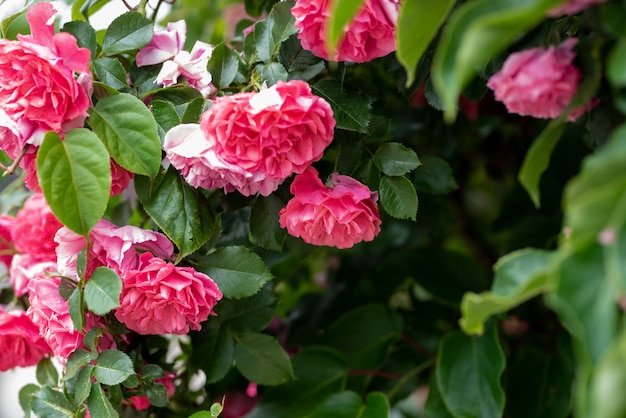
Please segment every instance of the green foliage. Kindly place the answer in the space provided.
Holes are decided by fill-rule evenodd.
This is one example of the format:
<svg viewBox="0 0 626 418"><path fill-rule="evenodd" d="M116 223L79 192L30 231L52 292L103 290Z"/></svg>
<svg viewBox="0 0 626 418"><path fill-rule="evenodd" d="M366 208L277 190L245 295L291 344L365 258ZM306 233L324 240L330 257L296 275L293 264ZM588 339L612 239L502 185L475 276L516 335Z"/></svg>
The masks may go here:
<svg viewBox="0 0 626 418"><path fill-rule="evenodd" d="M84 288L85 296L85 303L90 311L98 315L103 315L120 306L119 301L122 289L122 283L119 275L109 268L103 267L98 267L93 273Z"/></svg>
<svg viewBox="0 0 626 418"><path fill-rule="evenodd" d="M314 93L329 102L333 110L336 127L342 129L364 133L368 133L371 116L371 101L361 92L351 89L337 81L329 80L320 80L312 86Z"/></svg>
<svg viewBox="0 0 626 418"><path fill-rule="evenodd" d="M246 333L239 335L236 339L234 357L237 368L248 380L263 385L279 385L293 378L293 372L290 360L287 354L276 340L270 336L259 333Z"/></svg>
<svg viewBox="0 0 626 418"><path fill-rule="evenodd" d="M110 56L137 49L145 46L150 42L153 32L153 22L140 14L136 12L127 12L112 21L106 30L102 44L102 51L106 56Z"/></svg>
<svg viewBox="0 0 626 418"><path fill-rule="evenodd" d="M104 350L97 356L94 372L93 371L94 376L98 382L108 385L115 385L121 383L134 373L132 361L125 353L115 350Z"/></svg>

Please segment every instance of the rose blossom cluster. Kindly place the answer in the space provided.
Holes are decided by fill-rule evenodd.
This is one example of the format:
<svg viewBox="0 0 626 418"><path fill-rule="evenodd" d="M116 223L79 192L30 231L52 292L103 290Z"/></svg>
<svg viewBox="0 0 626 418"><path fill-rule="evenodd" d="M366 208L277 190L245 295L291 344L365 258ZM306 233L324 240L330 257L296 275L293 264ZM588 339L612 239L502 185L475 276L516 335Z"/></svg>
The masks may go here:
<svg viewBox="0 0 626 418"><path fill-rule="evenodd" d="M572 15L578 13L583 10L593 5L604 3L607 0L568 0L563 4L555 7L548 12L548 15L552 17L556 17L564 15Z"/></svg>
<svg viewBox="0 0 626 418"><path fill-rule="evenodd" d="M495 99L504 103L510 113L515 113L520 115L551 119L557 118L569 105L577 91L582 75L573 62L576 55L573 49L578 42L577 38L569 38L559 45L550 47L546 49L535 48L511 54L505 61L501 70L489 79L487 86L494 91ZM569 122L575 120L598 102L593 100L588 103L573 110L568 117Z"/></svg>
<svg viewBox="0 0 626 418"><path fill-rule="evenodd" d="M364 4L344 30L344 34L335 53L331 54L326 47L327 34L331 11L330 6L332 2L328 0L297 0L291 11L295 19L294 24L303 48L326 60L345 61L363 63L386 55L396 50L395 32L398 16L399 0L365 0Z"/></svg>
<svg viewBox="0 0 626 418"><path fill-rule="evenodd" d="M295 80L287 82L280 81L276 84L257 93L241 93L216 98L212 106L202 115L201 124L185 124L176 126L167 133L164 140L164 149L169 160L191 186L208 189L223 188L227 193L236 190L247 197L258 192L265 196L273 192L289 175L301 173L314 162L321 158L325 149L332 141L335 123L330 105L323 99L312 94L310 87L306 82Z"/></svg>
<svg viewBox="0 0 626 418"><path fill-rule="evenodd" d="M186 23L183 19L176 22L169 22L165 30L158 30L154 32L153 37L149 44L138 52L136 56L136 63L138 67L151 65L162 64L161 69L156 79L156 83L166 87L178 83L179 77L183 76L189 84L201 92L205 98L217 91L212 84L212 76L207 70L207 65L213 51L213 46L200 41L196 41L190 52L183 50L186 38Z"/></svg>

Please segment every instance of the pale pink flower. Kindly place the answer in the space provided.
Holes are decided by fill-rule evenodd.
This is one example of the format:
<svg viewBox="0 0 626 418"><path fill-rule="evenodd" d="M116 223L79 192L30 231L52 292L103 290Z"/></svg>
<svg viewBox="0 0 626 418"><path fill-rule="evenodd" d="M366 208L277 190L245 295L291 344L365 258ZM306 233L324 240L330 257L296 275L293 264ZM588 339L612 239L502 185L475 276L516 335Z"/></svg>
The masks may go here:
<svg viewBox="0 0 626 418"><path fill-rule="evenodd" d="M15 218L11 216L7 215L0 215L0 263L3 263L6 267L10 266L13 257L16 252L12 240L12 236L11 232L13 227L15 223Z"/></svg>
<svg viewBox="0 0 626 418"><path fill-rule="evenodd" d="M20 162L19 166L23 169L25 173L25 177L24 182L26 187L30 190L38 193L42 193L41 187L40 187L37 175L36 166L36 158L39 147L31 145L27 150Z"/></svg>
<svg viewBox="0 0 626 418"><path fill-rule="evenodd" d="M259 192L263 195L269 195L289 176L303 172L311 163L320 159L333 137L335 122L330 105L323 99L312 94L309 86L306 82L295 80L288 82L282 81L258 93L241 93L217 98L212 107L202 115L201 128L204 138L200 137L194 127L180 128L166 139L164 147L171 162L197 185L204 187L202 177L206 177L209 186L221 188L221 182L227 183L224 187L226 193L235 189L246 196ZM207 175L201 165L205 165L211 173Z"/></svg>
<svg viewBox="0 0 626 418"><path fill-rule="evenodd" d="M514 113L524 116L552 119L557 118L571 102L577 90L581 77L581 73L573 63L576 54L573 49L578 40L574 38L570 38L557 46L551 46L547 49L535 48L512 54L507 58L501 70L489 79L487 86L494 91L495 99L504 103L510 113ZM573 110L568 117L569 122L575 120L596 103L595 99L586 105Z"/></svg>
<svg viewBox="0 0 626 418"><path fill-rule="evenodd" d="M201 322L206 321L213 312L213 308L223 295L210 277L189 267L178 267L148 253L142 253L139 258L139 264L136 269L127 271L122 277L123 287L120 302L121 306L115 311L115 317L130 329L140 334L185 334L192 330L199 330Z"/></svg>
<svg viewBox="0 0 626 418"><path fill-rule="evenodd" d="M165 30L159 30L155 31L149 44L137 52L136 59L137 67L159 64L171 59L175 57L179 52L183 50L186 38L186 23L183 19L175 22L169 22Z"/></svg>
<svg viewBox="0 0 626 418"><path fill-rule="evenodd" d="M381 221L376 203L377 193L370 191L368 187L350 177L333 173L330 178L330 187L325 186L318 177L318 173L313 167L309 167L304 173L296 176L291 186L290 191L294 196L279 213L279 220L281 228L287 228L288 233L293 236L302 238L305 242L315 245L331 246L339 248L349 248L362 241L372 241L380 231Z"/></svg>
<svg viewBox="0 0 626 418"><path fill-rule="evenodd" d="M52 261L56 260L56 253L55 251L57 244L54 240L55 233L64 225L55 217L42 193L35 193L26 200L21 210L18 211L12 231L12 239L16 250L21 253L30 255L34 260L45 261Z"/></svg>
<svg viewBox="0 0 626 418"><path fill-rule="evenodd" d="M593 5L604 3L607 0L567 0L561 5L555 7L548 12L548 15L552 17L556 17L564 15L571 15L576 14L581 11Z"/></svg>
<svg viewBox="0 0 626 418"><path fill-rule="evenodd" d="M12 286L15 295L19 297L27 293L29 284L31 280L36 280L49 273L56 272L57 267L56 262L51 260L43 261L29 254L16 254L13 258L9 271L9 280Z"/></svg>
<svg viewBox="0 0 626 418"><path fill-rule="evenodd" d="M121 275L128 270L137 268L138 263L139 251L148 251L158 257L169 259L173 257L174 247L170 240L163 234L129 225L119 227L106 220L102 219L90 231L91 246L89 250L86 272L88 278L97 267L103 266L110 268ZM59 246L56 251L59 270L62 274L72 277L76 277L76 267L77 257L86 244L86 239L63 226L54 237Z"/></svg>
<svg viewBox="0 0 626 418"><path fill-rule="evenodd" d="M54 34L54 19L55 11L51 3L38 3L28 10L27 17L31 30L31 35L18 35L18 41L0 40L0 131L0 146L11 158L15 158L26 144L40 145L46 130L61 133L82 124L87 114L86 112L91 103L85 88L75 78L75 73L88 73L90 52L85 48L79 48L75 38L69 33Z"/></svg>
<svg viewBox="0 0 626 418"><path fill-rule="evenodd" d="M134 173L130 172L119 165L115 160L111 159L110 161L112 181L110 192L110 197L121 194L129 185L134 176Z"/></svg>
<svg viewBox="0 0 626 418"><path fill-rule="evenodd" d="M395 31L398 16L399 0L366 0L354 18L346 27L335 54L331 55L325 45L327 34L327 29L330 18L330 0L297 0L291 12L295 18L295 25L303 48L324 59L337 61L366 62L386 55L396 50Z"/></svg>
<svg viewBox="0 0 626 418"><path fill-rule="evenodd" d="M51 349L41 337L38 328L27 316L24 312L6 312L0 309L0 349L3 353L0 357L0 371L3 372L18 367L26 367L36 365L42 358L51 353Z"/></svg>

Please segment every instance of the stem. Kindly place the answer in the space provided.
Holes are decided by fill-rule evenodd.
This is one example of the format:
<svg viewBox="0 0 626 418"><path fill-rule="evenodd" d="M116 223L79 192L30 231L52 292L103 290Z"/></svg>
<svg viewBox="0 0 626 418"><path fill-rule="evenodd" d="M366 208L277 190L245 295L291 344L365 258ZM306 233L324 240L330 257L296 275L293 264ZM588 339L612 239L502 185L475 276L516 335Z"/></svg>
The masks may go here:
<svg viewBox="0 0 626 418"><path fill-rule="evenodd" d="M135 9L135 10L145 16L146 14L146 7L148 3L148 0L141 0L140 2Z"/></svg>
<svg viewBox="0 0 626 418"><path fill-rule="evenodd" d="M415 350L423 354L427 357L431 359L435 357L435 354L423 346L406 335L403 334L401 337L402 340Z"/></svg>
<svg viewBox="0 0 626 418"><path fill-rule="evenodd" d="M348 375L351 376L361 375L372 376L390 379L394 379L394 380L403 378L404 375L396 373L387 372L375 370L355 369L348 371Z"/></svg>
<svg viewBox="0 0 626 418"><path fill-rule="evenodd" d="M18 166L21 161L28 150L30 146L30 144L25 144L19 155L17 157L12 163L4 172L2 176L10 175L14 173Z"/></svg>
<svg viewBox="0 0 626 418"><path fill-rule="evenodd" d="M391 390L387 392L387 395L390 400L395 396L410 379L412 379L420 373L430 367L434 364L435 360L434 358L430 358L410 371L406 374L393 386Z"/></svg>
<svg viewBox="0 0 626 418"><path fill-rule="evenodd" d="M130 6L130 4L125 0L121 0L128 10L134 10L134 7Z"/></svg>

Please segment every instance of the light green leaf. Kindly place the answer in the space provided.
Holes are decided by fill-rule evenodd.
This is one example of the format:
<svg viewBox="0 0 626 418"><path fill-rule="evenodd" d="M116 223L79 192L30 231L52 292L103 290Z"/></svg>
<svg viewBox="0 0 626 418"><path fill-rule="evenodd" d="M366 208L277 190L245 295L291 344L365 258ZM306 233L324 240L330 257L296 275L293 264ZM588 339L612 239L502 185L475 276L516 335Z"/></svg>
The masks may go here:
<svg viewBox="0 0 626 418"><path fill-rule="evenodd" d="M590 390L592 409L596 417L606 418L621 418L626 416L626 398L622 395L623 389L626 385L626 332L622 331L618 339L614 342L609 350L599 363L592 381L591 392Z"/></svg>
<svg viewBox="0 0 626 418"><path fill-rule="evenodd" d="M330 56L334 55L334 51L337 50L339 42L344 34L344 30L349 23L351 22L359 9L364 2L364 0L336 0L330 3L330 7L329 14L330 18L327 23L326 38L324 41L328 51L331 51Z"/></svg>
<svg viewBox="0 0 626 418"><path fill-rule="evenodd" d="M103 350L96 360L96 366L94 370L94 376L98 382L108 385L115 385L124 382L130 375L134 374L133 364L132 361L128 355L120 351L114 350Z"/></svg>
<svg viewBox="0 0 626 418"><path fill-rule="evenodd" d="M271 86L275 84L279 81L287 81L288 77L288 73L281 63L275 62L265 64L260 64L255 67L256 72L260 73L262 80L268 85L266 86Z"/></svg>
<svg viewBox="0 0 626 418"><path fill-rule="evenodd" d="M49 357L43 357L38 363L36 369L36 374L37 382L41 385L56 386L58 383L58 372L56 368Z"/></svg>
<svg viewBox="0 0 626 418"><path fill-rule="evenodd" d="M105 33L102 45L102 51L106 56L110 56L133 50L139 49L147 45L153 37L153 22L138 12L130 11L123 14L112 21L108 27Z"/></svg>
<svg viewBox="0 0 626 418"><path fill-rule="evenodd" d="M35 393L32 403L32 410L37 416L49 418L75 418L71 404L63 394L54 390L48 386L44 386L39 391Z"/></svg>
<svg viewBox="0 0 626 418"><path fill-rule="evenodd" d="M169 102L161 100L152 100L151 105L153 114L158 127L159 136L162 141L166 133L175 126L181 123L181 119L173 104Z"/></svg>
<svg viewBox="0 0 626 418"><path fill-rule="evenodd" d="M374 161L381 172L389 176L401 176L413 170L422 164L421 163L416 153L412 150L399 143L392 142L381 145L376 151L374 155Z"/></svg>
<svg viewBox="0 0 626 418"><path fill-rule="evenodd" d="M63 376L62 381L66 381L71 379L79 372L81 368L88 364L94 359L92 353L86 350L82 349L78 349L71 353L67 361L65 367L65 372Z"/></svg>
<svg viewBox="0 0 626 418"><path fill-rule="evenodd" d="M267 197L258 196L251 208L250 225L250 230L254 244L264 248L280 252L287 234L285 229L280 228L278 214L281 208L284 207L284 202L279 198L272 194Z"/></svg>
<svg viewBox="0 0 626 418"><path fill-rule="evenodd" d="M145 210L169 238L175 243L179 250L178 259L181 259L197 250L213 235L216 218L207 201L202 193L188 185L175 169L171 165L167 172L160 173L152 183L145 177L135 177L135 188Z"/></svg>
<svg viewBox="0 0 626 418"><path fill-rule="evenodd" d="M380 186L379 190L382 206L389 215L395 218L402 219L410 219L415 220L418 208L418 198L414 187L406 177L402 176L397 177L383 176L380 181Z"/></svg>
<svg viewBox="0 0 626 418"><path fill-rule="evenodd" d="M269 386L283 384L294 377L291 363L287 354L275 338L265 334L257 333L246 333L238 336L236 340L235 349L235 363L238 370L250 381Z"/></svg>
<svg viewBox="0 0 626 418"><path fill-rule="evenodd" d="M291 13L291 9L294 4L294 0L289 0L276 3L266 18L260 21L255 24L253 34L258 58L264 62L270 62L277 51L279 44L297 32L294 26L294 18Z"/></svg>
<svg viewBox="0 0 626 418"><path fill-rule="evenodd" d="M92 381L93 371L95 366L91 364L87 364L78 374L75 384L74 391L74 401L78 404L82 404L89 396L91 392L92 386Z"/></svg>
<svg viewBox="0 0 626 418"><path fill-rule="evenodd" d="M399 12L396 32L397 48L396 54L399 62L403 65L407 74L407 87L411 85L415 79L415 73L418 63L432 40L436 35L451 9L457 1L454 0L415 0L401 2Z"/></svg>
<svg viewBox="0 0 626 418"><path fill-rule="evenodd" d="M118 274L114 271L106 267L98 267L92 274L84 288L85 302L90 311L98 315L104 315L108 313L112 310L120 306L120 297L122 289L122 282Z"/></svg>
<svg viewBox="0 0 626 418"><path fill-rule="evenodd" d="M461 305L462 317L459 321L462 329L467 333L481 335L484 330L484 322L491 316L498 313L507 311L527 300L539 294L553 289L554 285L551 279L550 271L553 258L552 253L545 251L533 249L525 249L508 254L500 259L494 266L495 276L492 291L478 294L474 293L465 293Z"/></svg>
<svg viewBox="0 0 626 418"><path fill-rule="evenodd" d="M328 101L332 108L336 122L336 128L365 133L369 133L369 125L371 117L371 106L372 100L366 97L360 91L351 89L337 81L331 80L320 80L312 86L312 92Z"/></svg>
<svg viewBox="0 0 626 418"><path fill-rule="evenodd" d="M134 173L149 176L153 178L157 175L161 161L161 145L156 122L152 114L141 100L127 93L122 93L100 99L92 111L88 122L109 151L110 155L123 167Z"/></svg>
<svg viewBox="0 0 626 418"><path fill-rule="evenodd" d="M239 56L235 51L231 49L224 43L220 43L213 51L207 68L212 77L212 83L217 87L221 89L228 87L233 81L237 73L239 64Z"/></svg>
<svg viewBox="0 0 626 418"><path fill-rule="evenodd" d="M248 297L255 294L273 277L260 257L250 250L244 247L236 246L231 246L218 249L213 253L201 259L197 269L203 272L213 279L218 285L225 298L234 299L238 299Z"/></svg>
<svg viewBox="0 0 626 418"><path fill-rule="evenodd" d="M42 144L37 153L37 171L38 179L46 199L56 217L66 226L80 235L87 236L92 227L101 219L105 212L109 197L111 184L110 163L108 153L98 138L91 131L82 128L69 131L63 140L55 133L51 132L47 133Z"/></svg>
<svg viewBox="0 0 626 418"><path fill-rule="evenodd" d="M93 382L90 393L86 403L92 417L97 417L118 418L119 414L111 404L104 392L101 386L98 382Z"/></svg>
<svg viewBox="0 0 626 418"><path fill-rule="evenodd" d="M69 313L73 323L75 329L79 330L83 330L85 323L85 319L84 304L81 299L81 289L75 288L68 300Z"/></svg>
<svg viewBox="0 0 626 418"><path fill-rule="evenodd" d="M436 376L438 388L446 407L454 417L462 417L500 418L503 413L505 396L500 381L505 364L505 357L501 347L495 326L492 324L481 337L471 337L459 332L452 332L446 335L440 343L437 358Z"/></svg>
<svg viewBox="0 0 626 418"><path fill-rule="evenodd" d="M115 58L104 57L96 59L92 63L94 72L100 81L117 90L123 89L128 86L126 78L126 71L120 62L120 61Z"/></svg>
<svg viewBox="0 0 626 418"><path fill-rule="evenodd" d="M18 394L18 400L23 412L25 412L25 418L30 418L31 414L33 400L34 396L40 389L40 387L34 384L27 384L21 388Z"/></svg>

